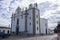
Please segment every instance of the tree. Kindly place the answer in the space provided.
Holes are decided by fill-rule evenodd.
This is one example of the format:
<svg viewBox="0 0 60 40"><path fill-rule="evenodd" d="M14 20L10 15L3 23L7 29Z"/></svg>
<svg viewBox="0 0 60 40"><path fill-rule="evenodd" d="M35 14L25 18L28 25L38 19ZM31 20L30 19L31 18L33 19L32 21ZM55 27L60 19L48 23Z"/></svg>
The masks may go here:
<svg viewBox="0 0 60 40"><path fill-rule="evenodd" d="M57 28L55 28L54 31L54 33L57 33Z"/></svg>

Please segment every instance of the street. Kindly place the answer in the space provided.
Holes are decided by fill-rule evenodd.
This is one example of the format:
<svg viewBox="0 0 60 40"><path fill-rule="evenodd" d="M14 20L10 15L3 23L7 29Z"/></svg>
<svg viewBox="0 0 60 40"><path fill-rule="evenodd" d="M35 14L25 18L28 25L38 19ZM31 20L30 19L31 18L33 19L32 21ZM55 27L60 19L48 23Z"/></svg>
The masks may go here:
<svg viewBox="0 0 60 40"><path fill-rule="evenodd" d="M53 34L55 35L49 35L39 36L29 37L21 38L18 36L10 36L9 38L1 39L2 40L57 40L57 34Z"/></svg>

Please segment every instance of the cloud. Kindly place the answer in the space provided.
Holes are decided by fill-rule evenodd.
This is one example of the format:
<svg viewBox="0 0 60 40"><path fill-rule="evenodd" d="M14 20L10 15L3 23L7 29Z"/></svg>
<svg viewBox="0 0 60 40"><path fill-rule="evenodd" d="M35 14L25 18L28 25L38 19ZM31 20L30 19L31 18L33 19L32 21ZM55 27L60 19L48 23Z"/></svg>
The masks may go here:
<svg viewBox="0 0 60 40"><path fill-rule="evenodd" d="M4 26L8 27L9 23L10 25L10 20L6 19L0 17L0 26Z"/></svg>
<svg viewBox="0 0 60 40"><path fill-rule="evenodd" d="M48 27L50 28L51 27L55 28L57 24L57 23L60 19L60 14L59 16L60 12L59 9L60 11L60 7L59 3L58 5L56 1L52 3L50 1L46 1L44 2L43 2L39 4L40 12L40 17L48 19L49 23L48 21Z"/></svg>
<svg viewBox="0 0 60 40"><path fill-rule="evenodd" d="M39 5L39 9L40 9L40 15L41 15L41 17L47 18L49 22L49 24L54 24L54 25L57 25L55 23L52 23L54 19L56 21L56 18L58 18L57 20L59 20L59 18L60 16L57 16L58 14L56 15L56 13L60 13L59 11L60 10L60 3L59 0L0 0L0 20L1 22L0 22L0 25L9 25L11 23L11 18L10 17L11 17L13 11L14 12L17 7L20 6L22 9L23 7L28 7L29 4L31 3L36 3L37 1L38 5ZM51 25L52 27L53 25ZM49 26L50 27L50 25ZM56 16L56 17L55 16Z"/></svg>
<svg viewBox="0 0 60 40"><path fill-rule="evenodd" d="M52 31L55 27L56 29L57 23L53 23L48 21L48 27L49 25L48 29L52 29Z"/></svg>
<svg viewBox="0 0 60 40"><path fill-rule="evenodd" d="M51 3L47 1L45 2L43 2L39 4L40 12L41 17L44 13L45 12L51 10L56 10L59 5Z"/></svg>

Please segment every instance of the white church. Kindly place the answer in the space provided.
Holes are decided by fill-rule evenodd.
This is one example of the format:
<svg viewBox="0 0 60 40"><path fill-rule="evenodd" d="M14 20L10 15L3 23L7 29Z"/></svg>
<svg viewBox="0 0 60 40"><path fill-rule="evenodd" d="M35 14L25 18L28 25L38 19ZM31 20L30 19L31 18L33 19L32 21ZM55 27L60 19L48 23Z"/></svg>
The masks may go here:
<svg viewBox="0 0 60 40"><path fill-rule="evenodd" d="M46 29L47 29L47 26L41 25L41 23L40 23L40 12L37 3L34 4L31 4L29 5L29 8L25 8L25 10L23 10L19 7L15 10L15 13L13 13L11 18L11 32L16 35L25 35L26 33L27 35L37 35L42 33L42 34L46 34ZM42 30L44 30L42 31ZM44 24L44 23L43 23ZM47 24L47 23L46 24ZM40 25L41 25L41 26ZM42 29L41 29L42 28Z"/></svg>

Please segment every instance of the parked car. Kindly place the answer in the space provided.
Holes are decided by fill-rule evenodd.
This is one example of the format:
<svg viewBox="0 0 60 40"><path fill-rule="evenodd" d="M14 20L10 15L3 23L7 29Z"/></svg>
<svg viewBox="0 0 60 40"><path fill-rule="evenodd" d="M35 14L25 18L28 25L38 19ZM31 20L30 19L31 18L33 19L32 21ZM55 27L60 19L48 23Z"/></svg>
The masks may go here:
<svg viewBox="0 0 60 40"><path fill-rule="evenodd" d="M0 32L0 37L5 38L10 36L10 34L7 34L3 32Z"/></svg>

